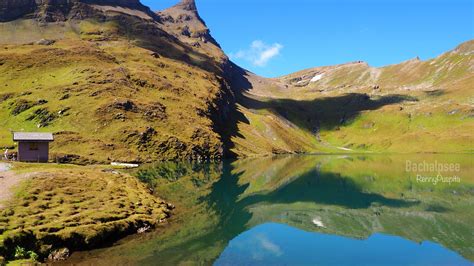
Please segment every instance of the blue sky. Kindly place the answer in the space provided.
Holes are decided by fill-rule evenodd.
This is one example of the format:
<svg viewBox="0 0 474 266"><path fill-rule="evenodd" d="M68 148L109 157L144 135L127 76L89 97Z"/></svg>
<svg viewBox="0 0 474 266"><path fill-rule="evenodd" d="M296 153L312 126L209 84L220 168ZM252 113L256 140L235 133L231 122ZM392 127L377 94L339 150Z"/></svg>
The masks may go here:
<svg viewBox="0 0 474 266"><path fill-rule="evenodd" d="M272 77L283 75L307 68L318 66L339 64L351 61L362 60L373 66L382 66L397 63L418 56L423 60L431 58L451 49L463 42L474 38L474 0L331 0L196 0L201 17L207 22L212 34L232 60L243 67L263 76ZM177 0L141 0L155 11L177 4Z"/></svg>

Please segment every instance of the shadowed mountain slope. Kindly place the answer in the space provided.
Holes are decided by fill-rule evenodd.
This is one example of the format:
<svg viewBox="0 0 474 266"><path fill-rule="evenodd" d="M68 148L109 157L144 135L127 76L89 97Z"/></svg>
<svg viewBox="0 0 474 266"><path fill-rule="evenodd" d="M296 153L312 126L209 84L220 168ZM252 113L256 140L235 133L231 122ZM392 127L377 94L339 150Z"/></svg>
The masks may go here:
<svg viewBox="0 0 474 266"><path fill-rule="evenodd" d="M239 135L231 134L235 144L235 154L258 154L278 151L282 153L295 152L449 152L472 152L474 124L474 104L472 96L474 80L474 41L468 41L455 49L430 60L422 61L416 58L399 64L376 69L361 61L339 65L313 68L274 79L263 78L244 70L240 70L241 75L235 75L231 83L239 98L238 107L240 114L236 115L236 128Z"/></svg>

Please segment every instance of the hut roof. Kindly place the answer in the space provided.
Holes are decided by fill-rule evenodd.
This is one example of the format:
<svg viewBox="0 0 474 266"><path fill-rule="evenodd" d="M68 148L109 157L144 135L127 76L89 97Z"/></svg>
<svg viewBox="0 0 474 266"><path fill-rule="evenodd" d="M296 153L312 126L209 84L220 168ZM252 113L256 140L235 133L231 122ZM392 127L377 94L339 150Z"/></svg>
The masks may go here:
<svg viewBox="0 0 474 266"><path fill-rule="evenodd" d="M14 132L13 135L13 140L16 141L52 141L54 140L53 135L52 133L29 132L28 132Z"/></svg>

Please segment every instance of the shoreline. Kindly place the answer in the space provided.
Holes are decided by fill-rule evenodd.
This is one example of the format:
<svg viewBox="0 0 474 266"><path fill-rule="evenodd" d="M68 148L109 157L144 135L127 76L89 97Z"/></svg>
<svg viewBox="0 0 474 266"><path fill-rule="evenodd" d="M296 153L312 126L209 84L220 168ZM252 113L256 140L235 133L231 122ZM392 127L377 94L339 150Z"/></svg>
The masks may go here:
<svg viewBox="0 0 474 266"><path fill-rule="evenodd" d="M168 221L174 206L151 194L147 187L135 177L103 166L85 166L42 164L12 164L16 175L30 175L27 183L20 183L16 193L0 211L0 266L9 261L24 260L44 262L67 259L72 252L93 249L110 245L126 236L146 232Z"/></svg>
<svg viewBox="0 0 474 266"><path fill-rule="evenodd" d="M134 175L129 168L119 168L108 165L95 165L81 166L70 164L34 164L12 163L13 169L7 170L18 175L30 174L32 183L25 187L19 197L23 200L11 208L6 212L0 208L0 217L6 216L6 219L0 218L0 266L3 257L9 260L15 259L12 256L17 246L22 246L24 242L30 241L36 244L25 247L27 251L31 251L38 255L43 262L53 253L66 247L69 255L73 252L81 252L109 246L131 235L149 231L164 230L170 226L168 220L172 214L178 218L181 210L171 211L175 207L158 198L162 194L154 195L148 184ZM120 180L126 182L113 193L106 194L103 204L94 206L98 212L103 205L112 210L106 217L96 217L94 222L104 223L100 228L90 228L93 232L81 232L74 229L65 235L60 235L61 230L77 227L71 221L63 220L56 225L30 224L33 229L15 230L8 229L8 223L12 222L17 212L17 208L40 208L41 212L59 207L46 204L37 204L33 202L44 200L54 203L59 193L49 195L45 198L37 193L38 180L50 185L48 191L52 191L56 188L64 189L65 187L69 190L73 188L83 192L88 188L87 180L92 179L102 182L98 187L107 186ZM122 198L117 202L121 205L129 198L130 192L132 195L137 193L145 195L146 200L151 200L151 205L144 204L146 212L142 212L143 216L131 217L142 211L136 211L140 206L132 200L128 200L128 206L135 206L127 211L127 216L118 217L115 212L120 213L121 209L114 209L114 203L110 204L110 197L117 195ZM77 217L81 212L85 212L89 215L98 215L79 205L91 195L78 196L72 194L71 197L76 197L77 201L67 198L62 199L75 211L69 214L78 218L73 222L80 225L86 217ZM98 197L104 197L100 190L96 188L89 193L98 193ZM320 154L295 154L294 157L305 156L316 156ZM161 209L159 213L150 215L146 213L155 209ZM38 220L38 214L33 211L31 220ZM123 189L131 187L132 191L124 191ZM44 215L43 220L48 220L48 215ZM49 243L44 243L44 239L48 239ZM384 155L372 153L367 155ZM50 247L43 250L45 245ZM284 155L276 155L272 157L278 157ZM8 213L12 209L14 214ZM64 222L64 229L60 224ZM338 156L341 154L329 154L333 155ZM70 195L66 193L61 196ZM413 154L407 153L402 155Z"/></svg>

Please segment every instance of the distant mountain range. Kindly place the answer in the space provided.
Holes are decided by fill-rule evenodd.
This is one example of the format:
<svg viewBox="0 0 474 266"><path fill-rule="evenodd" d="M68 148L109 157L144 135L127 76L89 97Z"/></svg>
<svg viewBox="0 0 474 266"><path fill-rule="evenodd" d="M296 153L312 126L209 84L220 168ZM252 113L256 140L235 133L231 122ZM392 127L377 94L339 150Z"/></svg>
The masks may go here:
<svg viewBox="0 0 474 266"><path fill-rule="evenodd" d="M0 147L14 148L10 131L52 131L57 139L52 145L53 157L64 162L86 163L115 161L138 162L172 159L212 160L228 157L294 153L403 152L473 152L474 112L474 41L469 41L434 59L422 61L416 58L396 65L374 68L362 62L314 68L273 79L260 77L232 63L214 39L192 0L185 0L170 8L156 13L136 0L9 0L0 2L0 143Z"/></svg>

